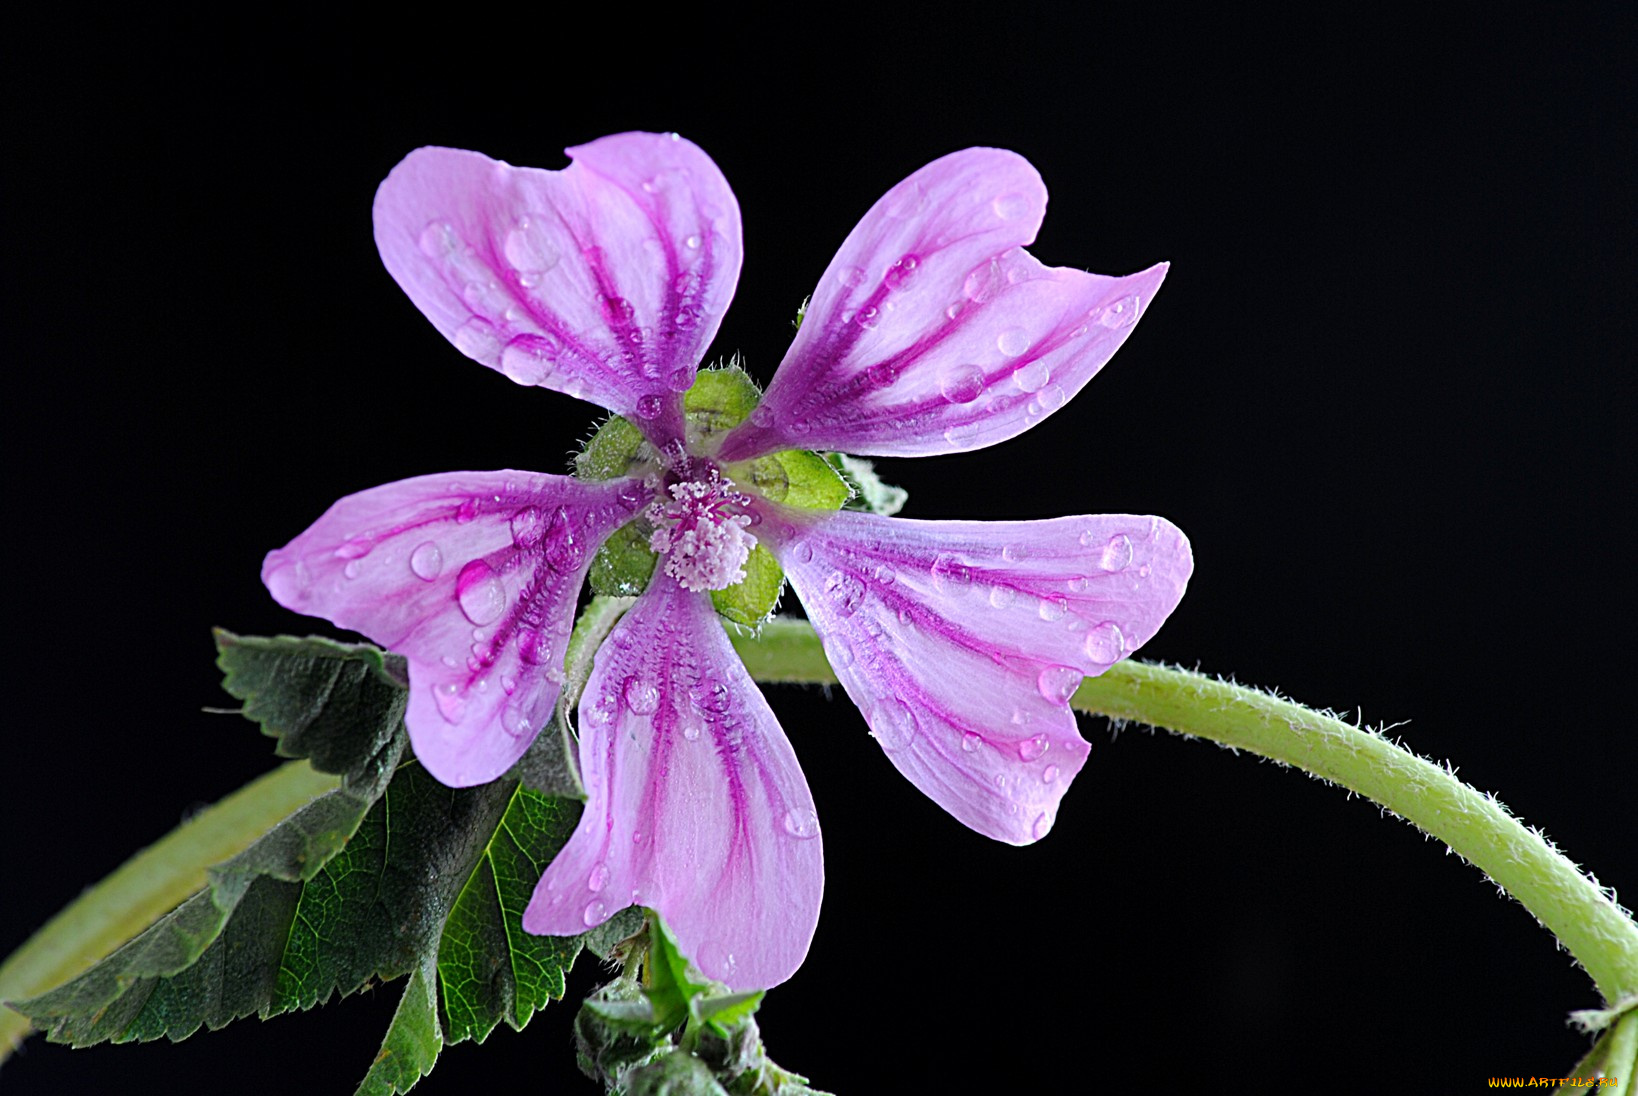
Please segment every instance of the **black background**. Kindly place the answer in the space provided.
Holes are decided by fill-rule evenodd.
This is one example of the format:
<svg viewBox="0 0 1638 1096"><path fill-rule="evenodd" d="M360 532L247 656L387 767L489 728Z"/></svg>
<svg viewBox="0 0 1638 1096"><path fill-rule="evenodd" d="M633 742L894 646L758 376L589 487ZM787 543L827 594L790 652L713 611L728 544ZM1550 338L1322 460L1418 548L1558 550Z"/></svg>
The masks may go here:
<svg viewBox="0 0 1638 1096"><path fill-rule="evenodd" d="M559 472L594 409L474 366L437 336L379 266L368 219L374 188L401 156L422 143L474 148L521 165L562 167L562 148L625 129L680 130L716 159L739 197L746 229L743 280L713 353L741 350L765 380L787 345L792 314L845 234L878 194L929 159L972 144L1015 148L1040 169L1052 198L1035 253L1046 262L1122 274L1170 259L1170 278L1128 345L1070 407L1018 440L964 457L881 462L919 517L1033 518L1080 512L1162 513L1192 536L1198 569L1180 609L1145 652L1378 721L1508 803L1611 885L1638 893L1630 702L1633 148L1630 10L1466 4L1314 15L942 5L915 12L790 8L746 22L691 8L659 22L608 3L586 11L474 7L353 27L337 13L227 25L163 12L112 23L42 17L12 30L6 168L7 705L0 779L0 952L133 851L274 763L253 726L200 708L222 703L208 630L327 631L274 605L258 582L259 562L344 493L424 472L509 467ZM772 1055L840 1093L1209 1086L1211 1081L1361 1091L1481 1087L1485 1075L1564 1073L1587 1045L1563 1016L1599 1002L1589 982L1525 912L1436 843L1335 788L1201 742L1084 722L1094 750L1046 842L1013 850L969 833L907 785L884 760L845 696L772 688L826 823L827 897L809 961L760 1014ZM71 1051L35 1040L0 1072L9 1094L229 1085L238 1092L349 1092L369 1064L398 994L395 985L312 1013L167 1044ZM568 1007L553 1006L524 1031L449 1050L419 1092L596 1090L573 1070Z"/></svg>

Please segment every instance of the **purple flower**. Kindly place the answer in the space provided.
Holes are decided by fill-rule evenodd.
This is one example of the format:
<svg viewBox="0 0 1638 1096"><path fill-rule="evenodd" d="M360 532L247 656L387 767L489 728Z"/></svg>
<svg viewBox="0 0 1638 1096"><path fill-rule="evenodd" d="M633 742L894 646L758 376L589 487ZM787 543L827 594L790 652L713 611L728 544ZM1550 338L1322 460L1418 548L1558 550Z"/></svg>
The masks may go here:
<svg viewBox="0 0 1638 1096"><path fill-rule="evenodd" d="M739 989L784 981L805 957L817 919L824 873L816 809L789 742L725 636L709 594L740 581L755 548L771 550L806 609L838 676L893 764L968 827L1015 845L1042 838L1088 752L1067 702L1075 686L1145 643L1179 601L1192 566L1187 539L1164 519L1118 515L996 523L909 521L866 512L793 508L758 490L749 463L791 449L911 456L972 450L1016 435L1062 407L1117 350L1162 281L1165 264L1122 279L1042 265L1025 251L1042 219L1047 195L1033 167L1010 151L973 148L932 162L886 193L852 232L820 281L795 340L759 405L738 425L713 432L686 418L682 399L732 297L741 264L740 210L720 171L696 146L675 136L628 133L572 149L563 172L511 167L472 152L423 147L400 162L377 192L376 239L388 270L432 323L466 355L512 378L597 402L635 425L645 441L630 475L601 482L509 470L425 476L350 495L264 564L263 579L279 603L359 631L407 657L411 677L407 724L417 756L440 781L464 787L505 773L552 716L576 602L599 544L632 521L663 562L600 650L579 706L579 762L589 801L574 836L546 871L523 918L529 931L573 935L633 902L656 908L704 973Z"/></svg>

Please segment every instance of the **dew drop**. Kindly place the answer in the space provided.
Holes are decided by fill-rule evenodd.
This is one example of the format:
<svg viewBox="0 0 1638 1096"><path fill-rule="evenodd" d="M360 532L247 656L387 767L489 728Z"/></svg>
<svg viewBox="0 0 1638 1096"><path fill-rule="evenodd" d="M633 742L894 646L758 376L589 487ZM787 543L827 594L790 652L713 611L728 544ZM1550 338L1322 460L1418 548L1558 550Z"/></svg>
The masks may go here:
<svg viewBox="0 0 1638 1096"><path fill-rule="evenodd" d="M1052 828L1054 820L1051 812L1043 812L1035 818L1032 828L1032 834L1038 840L1045 837Z"/></svg>
<svg viewBox="0 0 1638 1096"><path fill-rule="evenodd" d="M559 263L560 255L533 217L525 216L508 234L503 245L503 252L508 263L522 275L539 276L551 270Z"/></svg>
<svg viewBox="0 0 1638 1096"><path fill-rule="evenodd" d="M710 687L701 698L701 706L712 713L720 715L726 713L731 705L731 691L725 683L717 682Z"/></svg>
<svg viewBox="0 0 1638 1096"><path fill-rule="evenodd" d="M988 599L991 606L996 609L1005 609L1009 607L1015 602L1017 594L1012 587L1001 584L996 584L990 588Z"/></svg>
<svg viewBox="0 0 1638 1096"><path fill-rule="evenodd" d="M1024 216L1029 212L1030 206L1029 198L1023 194L1015 192L1011 192L997 197L992 201L992 208L998 218L1005 220L1014 220Z"/></svg>
<svg viewBox="0 0 1638 1096"><path fill-rule="evenodd" d="M808 542L803 542L796 545L793 551L793 555L798 563L810 563L813 559L814 554L812 546Z"/></svg>
<svg viewBox="0 0 1638 1096"><path fill-rule="evenodd" d="M602 900L594 900L585 907L582 916L583 924L590 927L600 924L607 919L607 906Z"/></svg>
<svg viewBox="0 0 1638 1096"><path fill-rule="evenodd" d="M501 348L501 336L493 324L481 317L474 316L457 327L452 336L454 344L462 353L475 360L489 364L495 360Z"/></svg>
<svg viewBox="0 0 1638 1096"><path fill-rule="evenodd" d="M506 596L504 586L492 567L483 559L475 559L466 564L458 575L456 583L456 597L462 612L474 625L482 626L492 623L502 615L506 606Z"/></svg>
<svg viewBox="0 0 1638 1096"><path fill-rule="evenodd" d="M884 563L877 566L872 572L872 576L878 584L885 587L893 584L897 578L896 573L892 567Z"/></svg>
<svg viewBox="0 0 1638 1096"><path fill-rule="evenodd" d="M913 254L906 254L896 261L888 270L883 279L885 285L892 290L899 290L909 281L919 265L919 257Z"/></svg>
<svg viewBox="0 0 1638 1096"><path fill-rule="evenodd" d="M585 718L591 724L602 726L606 726L614 720L618 704L614 696L605 693L595 701L586 711Z"/></svg>
<svg viewBox="0 0 1638 1096"><path fill-rule="evenodd" d="M968 732L963 735L961 742L961 747L963 751L971 753L975 751L983 744L983 740L982 736L975 732Z"/></svg>
<svg viewBox="0 0 1638 1096"><path fill-rule="evenodd" d="M607 884L610 873L608 866L605 862L598 861L592 868L587 879L587 887L591 892L600 892Z"/></svg>
<svg viewBox="0 0 1638 1096"><path fill-rule="evenodd" d="M360 563L355 559L347 562L343 568L343 574L346 579L356 579L361 571Z"/></svg>
<svg viewBox="0 0 1638 1096"><path fill-rule="evenodd" d="M1042 777L1042 783L1049 784L1055 782L1060 774L1060 768L1056 765L1050 764L1043 770Z"/></svg>
<svg viewBox="0 0 1638 1096"><path fill-rule="evenodd" d="M1133 546L1128 536L1124 534L1116 534L1107 541L1099 557L1099 567L1106 572L1117 572L1125 570L1133 560Z"/></svg>
<svg viewBox="0 0 1638 1096"><path fill-rule="evenodd" d="M1099 317L1099 321L1105 328L1122 328L1128 326L1136 319L1139 308L1139 299L1135 294L1124 298L1106 307Z"/></svg>
<svg viewBox="0 0 1638 1096"><path fill-rule="evenodd" d="M503 709L501 716L502 727L507 733L517 738L527 737L531 733L532 727L527 716L517 704L508 704Z"/></svg>
<svg viewBox="0 0 1638 1096"><path fill-rule="evenodd" d="M427 582L435 581L443 571L443 555L439 546L434 541L426 541L415 548L409 558L409 567L416 577Z"/></svg>
<svg viewBox="0 0 1638 1096"><path fill-rule="evenodd" d="M1052 666L1044 669L1039 673L1037 681L1040 694L1048 700L1061 705L1067 705L1070 698L1081 683L1083 675L1073 668L1062 666Z"/></svg>
<svg viewBox="0 0 1638 1096"><path fill-rule="evenodd" d="M899 371L897 367L890 363L879 363L872 366L867 370L866 377L871 386L878 388L885 388L890 386L898 379Z"/></svg>
<svg viewBox="0 0 1638 1096"><path fill-rule="evenodd" d="M812 810L804 807L796 807L786 812L783 821L784 829L790 836L804 840L811 839L819 836L819 825L816 813Z"/></svg>
<svg viewBox="0 0 1638 1096"><path fill-rule="evenodd" d="M1030 762L1036 760L1046 753L1049 747L1049 742L1044 734L1038 734L1019 742L1017 748L1019 756L1023 761Z"/></svg>
<svg viewBox="0 0 1638 1096"><path fill-rule="evenodd" d="M1001 353L1009 357L1019 357L1029 349L1031 341L1027 333L1022 328L1015 327L1004 330L997 338L996 344Z"/></svg>
<svg viewBox="0 0 1638 1096"><path fill-rule="evenodd" d="M935 586L940 592L949 593L964 592L972 587L973 577L971 569L952 553L939 553L935 558L932 568L932 575Z"/></svg>
<svg viewBox="0 0 1638 1096"><path fill-rule="evenodd" d="M538 507L530 505L521 508L514 513L510 520L510 529L515 546L526 549L532 548L539 544L545 532L547 524Z"/></svg>
<svg viewBox="0 0 1638 1096"><path fill-rule="evenodd" d="M442 717L448 722L454 724L461 721L466 706L465 697L461 694L458 684L454 682L445 682L435 686L433 690L435 703Z"/></svg>
<svg viewBox="0 0 1638 1096"><path fill-rule="evenodd" d="M521 334L511 339L502 349L500 355L500 372L516 383L523 385L536 385L545 380L554 370L559 350L558 344L548 337L530 334Z"/></svg>
<svg viewBox="0 0 1638 1096"><path fill-rule="evenodd" d="M1042 598L1038 606L1037 611L1041 621L1054 622L1062 619L1067 611L1067 600L1062 598Z"/></svg>
<svg viewBox="0 0 1638 1096"><path fill-rule="evenodd" d="M873 707L868 721L871 727L871 732L885 750L895 750L906 746L915 736L917 729L916 717L905 704L894 698L886 698Z"/></svg>
<svg viewBox="0 0 1638 1096"><path fill-rule="evenodd" d="M1036 396L1035 404L1041 414L1052 413L1062 407L1067 400L1067 396L1062 387L1056 384L1047 384Z"/></svg>
<svg viewBox="0 0 1638 1096"><path fill-rule="evenodd" d="M866 592L864 583L856 576L848 572L834 571L825 581L825 592L835 603L835 609L841 616L851 616L856 612L864 600Z"/></svg>
<svg viewBox="0 0 1638 1096"><path fill-rule="evenodd" d="M463 501L456 510L455 519L458 524L467 524L473 521L477 516L478 504L476 498L468 498Z"/></svg>
<svg viewBox="0 0 1638 1096"><path fill-rule="evenodd" d="M374 541L367 537L358 537L346 541L335 549L333 554L337 559L352 560L360 558L368 554L374 546Z"/></svg>
<svg viewBox="0 0 1638 1096"><path fill-rule="evenodd" d="M1120 628L1114 622L1106 621L1097 625L1088 631L1084 645L1087 655L1095 662L1108 665L1118 661L1125 652L1125 638Z"/></svg>
<svg viewBox="0 0 1638 1096"><path fill-rule="evenodd" d="M452 226L448 222L436 221L427 225L419 237L419 246L423 253L431 259L446 260L459 246L460 242Z"/></svg>
<svg viewBox="0 0 1638 1096"><path fill-rule="evenodd" d="M983 371L977 365L965 364L955 367L945 372L940 378L939 385L942 396L950 403L965 404L971 403L978 399L985 387L985 379Z"/></svg>
<svg viewBox="0 0 1638 1096"><path fill-rule="evenodd" d="M837 273L838 280L846 287L853 288L860 286L866 281L867 276L865 271L860 267L849 265L841 268Z"/></svg>
<svg viewBox="0 0 1638 1096"><path fill-rule="evenodd" d="M999 266L993 259L969 272L963 284L963 294L969 301L980 302L987 300L1003 282Z"/></svg>
<svg viewBox="0 0 1638 1096"><path fill-rule="evenodd" d="M684 239L684 245L690 250L696 250L701 246L702 240L699 234L691 234Z"/></svg>
<svg viewBox="0 0 1638 1096"><path fill-rule="evenodd" d="M1023 365L1013 373L1012 378L1015 385L1024 393L1034 393L1046 386L1050 380L1050 372L1048 367L1043 361L1037 360Z"/></svg>
<svg viewBox="0 0 1638 1096"><path fill-rule="evenodd" d="M653 683L632 675L624 681L623 694L627 707L633 712L640 715L652 714L657 710L659 702L659 691Z"/></svg>
<svg viewBox="0 0 1638 1096"><path fill-rule="evenodd" d="M853 664L855 657L853 646L847 638L838 633L834 633L824 638L823 647L827 658L831 666L837 670L845 669Z"/></svg>
<svg viewBox="0 0 1638 1096"><path fill-rule="evenodd" d="M540 665L552 660L551 641L544 631L526 628L519 631L517 639L517 645L520 658L529 665Z"/></svg>
<svg viewBox="0 0 1638 1096"><path fill-rule="evenodd" d="M630 322L633 315L633 307L627 299L619 296L610 295L602 297L601 304L602 314L607 322L618 325L622 325Z"/></svg>
<svg viewBox="0 0 1638 1096"><path fill-rule="evenodd" d="M1001 554L1004 561L1015 564L1024 561L1028 555L1028 550L1022 545L1014 543L1002 546Z"/></svg>
<svg viewBox="0 0 1638 1096"><path fill-rule="evenodd" d="M689 741L697 741L703 732L703 723L698 714L690 707L685 705L678 715L682 736Z"/></svg>
<svg viewBox="0 0 1638 1096"><path fill-rule="evenodd" d="M879 310L873 306L868 306L859 310L854 317L854 322L864 329L874 329L879 321ZM873 383L877 383L873 374L872 379Z"/></svg>
<svg viewBox="0 0 1638 1096"><path fill-rule="evenodd" d="M645 420L652 420L658 418L663 408L662 398L654 393L641 397L636 403L635 412L638 417Z"/></svg>

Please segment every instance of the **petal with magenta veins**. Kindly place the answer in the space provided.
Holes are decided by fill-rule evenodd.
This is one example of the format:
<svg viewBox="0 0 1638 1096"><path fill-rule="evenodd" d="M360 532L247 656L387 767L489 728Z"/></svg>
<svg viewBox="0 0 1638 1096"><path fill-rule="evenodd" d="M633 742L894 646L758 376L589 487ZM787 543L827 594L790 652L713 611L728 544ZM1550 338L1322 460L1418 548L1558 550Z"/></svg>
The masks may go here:
<svg viewBox="0 0 1638 1096"><path fill-rule="evenodd" d="M647 590L599 650L579 708L579 764L588 799L577 830L546 870L522 919L526 931L574 936L632 903L657 909L685 952L706 975L737 989L766 988L788 979L808 953L823 889L823 857L815 806L788 740L727 640L706 594L688 591L658 572Z"/></svg>
<svg viewBox="0 0 1638 1096"><path fill-rule="evenodd" d="M417 149L396 166L378 190L374 210L376 241L387 270L434 325L466 355L522 384L543 386L600 404L635 422L659 445L682 436L680 394L689 387L734 293L742 259L741 220L736 200L717 166L696 145L670 134L625 133L568 150L573 163L563 171L513 167L473 152L433 147Z"/></svg>
<svg viewBox="0 0 1638 1096"><path fill-rule="evenodd" d="M407 657L411 692L405 720L415 753L437 779L450 786L478 785L500 776L520 757L550 717L563 681L563 661L578 595L598 544L647 504L651 493L634 480L590 484L567 477L512 471L434 474L385 485L343 498L290 544L267 555L261 577L277 602L295 611L328 619Z"/></svg>
<svg viewBox="0 0 1638 1096"><path fill-rule="evenodd" d="M919 170L883 196L849 235L813 294L798 333L753 417L724 440L722 459L740 460L784 448L827 449L865 455L929 455L978 449L1017 435L1057 410L1080 390L1126 340L1166 274L1166 263L1123 278L1044 266L1021 248L1034 240L1045 210L1046 190L1032 165L1004 149L973 148L944 157Z"/></svg>
<svg viewBox="0 0 1638 1096"><path fill-rule="evenodd" d="M1067 701L1084 676L1095 676L1148 640L1179 602L1193 565L1187 540L1175 526L1156 517L1112 515L1020 522L930 522L844 511L824 518L761 523L839 678L891 761L918 787L970 828L1011 844L1030 844L1051 829L1059 801L1090 750L1079 734Z"/></svg>

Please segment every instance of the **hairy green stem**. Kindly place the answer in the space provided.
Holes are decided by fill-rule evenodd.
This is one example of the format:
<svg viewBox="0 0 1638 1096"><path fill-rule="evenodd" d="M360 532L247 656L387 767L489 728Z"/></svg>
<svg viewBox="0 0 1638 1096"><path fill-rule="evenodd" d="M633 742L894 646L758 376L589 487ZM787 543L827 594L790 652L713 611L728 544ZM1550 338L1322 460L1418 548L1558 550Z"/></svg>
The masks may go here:
<svg viewBox="0 0 1638 1096"><path fill-rule="evenodd" d="M63 909L0 965L0 1001L21 1000L40 994L78 975L204 887L207 868L236 855L293 811L337 786L340 778L315 772L306 761L292 761L248 784L192 818L135 856ZM4 1061L31 1029L28 1020L16 1011L0 1008L0 1061Z"/></svg>
<svg viewBox="0 0 1638 1096"><path fill-rule="evenodd" d="M1608 1002L1638 993L1638 925L1608 894L1541 836L1518 821L1495 799L1464 784L1444 768L1424 760L1383 737L1267 693L1184 670L1127 660L1081 685L1070 702L1076 710L1146 724L1245 750L1291 765L1371 799L1439 839L1486 874L1538 918L1587 970ZM735 637L735 645L755 678L764 682L832 683L837 680L811 627L804 621L775 620L757 636Z"/></svg>

